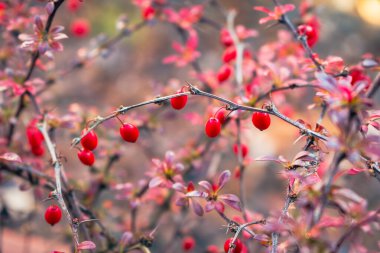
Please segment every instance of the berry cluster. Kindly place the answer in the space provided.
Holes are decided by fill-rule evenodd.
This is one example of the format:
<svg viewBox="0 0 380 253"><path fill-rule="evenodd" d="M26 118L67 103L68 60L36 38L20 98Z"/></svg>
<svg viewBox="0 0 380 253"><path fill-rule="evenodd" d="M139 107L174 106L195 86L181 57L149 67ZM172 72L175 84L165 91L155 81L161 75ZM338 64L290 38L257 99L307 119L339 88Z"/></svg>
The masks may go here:
<svg viewBox="0 0 380 253"><path fill-rule="evenodd" d="M93 165L95 161L95 157L92 151L96 148L98 143L98 139L96 133L92 130L91 129L81 140L81 144L83 148L78 152L78 157L81 162L85 165L91 166ZM82 135L84 135L87 131L87 129L86 129L82 131Z"/></svg>
<svg viewBox="0 0 380 253"><path fill-rule="evenodd" d="M89 131L86 135L86 132L89 130L85 129L84 129L81 134L82 134L81 144L83 148L79 150L78 155L79 160L85 165L89 166L93 165L95 161L95 157L92 151L97 147L98 142L98 138L96 134L93 130ZM134 125L129 123L125 123L121 122L123 124L122 125L119 130L120 134L120 135L125 141L133 143L136 142L139 136L139 132L138 128Z"/></svg>
<svg viewBox="0 0 380 253"><path fill-rule="evenodd" d="M225 116L223 110L218 110L215 115L209 118L206 123L205 128L205 132L208 137L212 138L216 137L220 134L222 125L226 121ZM269 114L260 112L255 112L252 116L252 121L253 125L261 131L266 130L270 126L271 120ZM188 96L186 95L175 97L170 99L171 106L176 110L180 110L184 108L187 104ZM177 94L183 93L183 89L182 89L178 91L177 90ZM244 151L243 149L243 157L244 155Z"/></svg>

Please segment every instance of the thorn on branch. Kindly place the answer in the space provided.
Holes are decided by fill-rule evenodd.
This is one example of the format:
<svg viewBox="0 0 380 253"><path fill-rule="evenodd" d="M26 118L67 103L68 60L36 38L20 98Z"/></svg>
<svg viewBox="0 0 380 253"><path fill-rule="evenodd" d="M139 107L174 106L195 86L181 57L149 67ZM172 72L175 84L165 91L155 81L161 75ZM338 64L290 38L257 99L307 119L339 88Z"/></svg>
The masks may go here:
<svg viewBox="0 0 380 253"><path fill-rule="evenodd" d="M197 88L188 83L189 87L189 90L192 95L199 95L200 94L200 90Z"/></svg>
<svg viewBox="0 0 380 253"><path fill-rule="evenodd" d="M227 226L227 231L225 232L231 231L232 233L236 233L239 229L239 224L236 222L232 220L231 219Z"/></svg>

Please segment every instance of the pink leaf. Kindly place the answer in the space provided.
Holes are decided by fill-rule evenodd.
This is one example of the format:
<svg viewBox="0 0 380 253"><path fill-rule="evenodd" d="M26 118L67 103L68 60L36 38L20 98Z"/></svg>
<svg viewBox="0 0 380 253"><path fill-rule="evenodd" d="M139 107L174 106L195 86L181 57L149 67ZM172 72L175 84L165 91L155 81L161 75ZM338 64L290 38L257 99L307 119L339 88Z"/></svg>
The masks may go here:
<svg viewBox="0 0 380 253"><path fill-rule="evenodd" d="M220 213L224 213L224 208L225 210L224 204L218 201L216 202L215 203L215 207L216 211Z"/></svg>
<svg viewBox="0 0 380 253"><path fill-rule="evenodd" d="M5 161L15 162L22 163L22 161L19 155L15 153L7 152L0 156L0 159L7 160Z"/></svg>
<svg viewBox="0 0 380 253"><path fill-rule="evenodd" d="M358 168L353 168L349 169L347 173L350 175L355 175L364 171L364 169Z"/></svg>
<svg viewBox="0 0 380 253"><path fill-rule="evenodd" d="M84 241L80 243L77 248L79 250L94 249L96 248L96 246L94 242L90 241Z"/></svg>

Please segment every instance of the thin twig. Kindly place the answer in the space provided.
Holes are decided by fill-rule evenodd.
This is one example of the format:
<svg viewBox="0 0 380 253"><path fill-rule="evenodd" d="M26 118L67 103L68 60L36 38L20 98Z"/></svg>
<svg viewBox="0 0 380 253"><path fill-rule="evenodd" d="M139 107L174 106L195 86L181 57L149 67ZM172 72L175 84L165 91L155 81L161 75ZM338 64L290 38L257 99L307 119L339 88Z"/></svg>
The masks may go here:
<svg viewBox="0 0 380 253"><path fill-rule="evenodd" d="M248 222L239 226L234 236L232 241L230 243L230 247L228 251L228 253L232 253L233 251L233 246L235 243L239 235L242 231L246 229L246 227L253 225L261 224L265 224L266 222L266 220L260 220L258 221Z"/></svg>
<svg viewBox="0 0 380 253"><path fill-rule="evenodd" d="M300 129L301 133L306 135L313 136L322 140L327 141L328 137L307 128L302 124L297 121L295 121L280 113L277 108L273 105L267 108L267 110L249 106L241 105L224 98L201 90L189 84L190 88L190 92L186 92L160 97L133 105L129 106L122 106L117 110L111 113L110 115L103 117L98 116L93 122L92 124L82 136L73 139L72 146L77 145L83 137L87 135L90 131L94 129L101 124L106 121L112 119L121 114L125 114L127 111L150 104L160 104L165 101L175 97L186 95L192 95L208 97L219 101L224 103L228 105L228 109L232 111L241 110L243 111L267 113L273 115L294 126Z"/></svg>
<svg viewBox="0 0 380 253"><path fill-rule="evenodd" d="M62 210L65 214L70 226L75 244L75 247L77 247L79 243L78 227L73 223L73 219L71 215L63 198L62 190L61 175L61 170L63 166L58 159L56 154L55 147L50 138L49 134L48 136L47 124L45 120L43 123L38 125L38 128L42 134L49 153L52 160L52 165L54 166L56 190L54 195L58 202Z"/></svg>

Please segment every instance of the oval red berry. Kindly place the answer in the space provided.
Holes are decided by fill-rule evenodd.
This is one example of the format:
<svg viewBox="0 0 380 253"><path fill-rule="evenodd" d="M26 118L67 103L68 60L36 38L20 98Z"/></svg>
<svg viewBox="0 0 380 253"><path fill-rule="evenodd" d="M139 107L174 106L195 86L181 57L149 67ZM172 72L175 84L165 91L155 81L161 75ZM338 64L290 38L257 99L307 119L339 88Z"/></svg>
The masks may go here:
<svg viewBox="0 0 380 253"><path fill-rule="evenodd" d="M233 45L233 40L228 30L224 28L222 30L221 28L220 37L220 41L225 47L229 47L229 46Z"/></svg>
<svg viewBox="0 0 380 253"><path fill-rule="evenodd" d="M33 125L34 126L28 126L26 130L26 133L28 141L31 147L36 147L41 146L42 143L44 138L43 137L42 133L39 131L37 127Z"/></svg>
<svg viewBox="0 0 380 253"><path fill-rule="evenodd" d="M31 150L34 155L38 157L43 156L43 155L45 152L45 150L43 146L41 145L37 146L32 146L32 149Z"/></svg>
<svg viewBox="0 0 380 253"><path fill-rule="evenodd" d="M231 47L226 48L223 54L222 58L224 63L228 63L232 61L233 60L235 60L237 56L237 52L235 47L233 46L229 46Z"/></svg>
<svg viewBox="0 0 380 253"><path fill-rule="evenodd" d="M241 243L240 239L236 239L235 243L232 246L232 251L231 249L230 253L241 253L243 246L242 241ZM227 253L229 250L231 246L230 247L231 242L232 244L233 238L229 238L225 241L224 245L224 249L225 253Z"/></svg>
<svg viewBox="0 0 380 253"><path fill-rule="evenodd" d="M48 207L45 212L45 219L47 223L53 226L61 220L62 214L61 209L56 205L52 205Z"/></svg>
<svg viewBox="0 0 380 253"><path fill-rule="evenodd" d="M270 117L268 113L255 112L252 116L252 121L253 125L261 131L265 130L266 129L270 126L271 121Z"/></svg>
<svg viewBox="0 0 380 253"><path fill-rule="evenodd" d="M184 238L182 242L182 246L184 251L188 251L192 250L195 246L196 242L195 241L192 237L188 236Z"/></svg>
<svg viewBox="0 0 380 253"><path fill-rule="evenodd" d="M120 134L121 136L125 141L133 143L136 142L139 136L139 131L137 127L132 124L126 123L128 124L123 124L120 128Z"/></svg>
<svg viewBox="0 0 380 253"><path fill-rule="evenodd" d="M90 30L90 26L89 22L85 19L77 19L72 22L70 28L71 32L74 36L82 38L82 37L86 37L89 34Z"/></svg>
<svg viewBox="0 0 380 253"><path fill-rule="evenodd" d="M205 131L208 137L213 138L219 135L219 134L221 130L221 125L218 119L213 117L211 117L207 122L205 127Z"/></svg>
<svg viewBox="0 0 380 253"><path fill-rule="evenodd" d="M95 149L96 148L98 143L98 139L96 133L92 130L86 134L81 140L81 143L84 149L91 150L91 151ZM80 134L84 135L87 131L88 130L82 130L82 133Z"/></svg>
<svg viewBox="0 0 380 253"><path fill-rule="evenodd" d="M220 84L221 83L225 81L231 76L232 70L231 66L230 66L226 64L222 66L221 67L218 72L217 74L217 78Z"/></svg>
<svg viewBox="0 0 380 253"><path fill-rule="evenodd" d="M224 110L220 110L216 113L216 117L223 126L224 122L225 124L226 118Z"/></svg>
<svg viewBox="0 0 380 253"><path fill-rule="evenodd" d="M187 103L188 97L187 95L182 95L184 96L175 97L170 99L170 101L171 105L174 109L179 110L183 109L185 107ZM176 93L179 94L183 92L179 91Z"/></svg>
<svg viewBox="0 0 380 253"><path fill-rule="evenodd" d="M94 154L89 150L85 149L83 149L78 152L78 157L79 159L84 165L91 166L94 164L95 160Z"/></svg>

